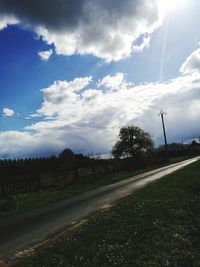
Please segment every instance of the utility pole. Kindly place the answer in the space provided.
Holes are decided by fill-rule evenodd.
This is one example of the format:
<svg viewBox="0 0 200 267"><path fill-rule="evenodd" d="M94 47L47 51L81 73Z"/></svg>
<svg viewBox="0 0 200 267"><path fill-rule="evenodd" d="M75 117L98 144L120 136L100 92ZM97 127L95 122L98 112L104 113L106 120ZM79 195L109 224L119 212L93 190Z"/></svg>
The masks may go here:
<svg viewBox="0 0 200 267"><path fill-rule="evenodd" d="M169 154L167 140L165 126L164 119L164 115L166 115L166 113L165 112L161 110L161 112L157 115L160 116L161 116L163 131L165 144L166 156L168 162L169 160Z"/></svg>

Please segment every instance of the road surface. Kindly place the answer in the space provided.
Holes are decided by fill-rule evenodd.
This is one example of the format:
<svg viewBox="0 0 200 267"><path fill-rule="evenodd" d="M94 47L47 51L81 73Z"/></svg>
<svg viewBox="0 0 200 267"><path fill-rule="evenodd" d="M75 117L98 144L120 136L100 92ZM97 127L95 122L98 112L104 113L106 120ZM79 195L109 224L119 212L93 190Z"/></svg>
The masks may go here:
<svg viewBox="0 0 200 267"><path fill-rule="evenodd" d="M60 232L70 226L75 224L92 213L112 205L122 198L131 194L138 189L143 187L150 183L178 170L200 159L200 157L196 157L182 162L170 165L126 179L122 181L93 190L61 201L40 209L6 218L0 220L0 258L6 259L25 249L30 247Z"/></svg>

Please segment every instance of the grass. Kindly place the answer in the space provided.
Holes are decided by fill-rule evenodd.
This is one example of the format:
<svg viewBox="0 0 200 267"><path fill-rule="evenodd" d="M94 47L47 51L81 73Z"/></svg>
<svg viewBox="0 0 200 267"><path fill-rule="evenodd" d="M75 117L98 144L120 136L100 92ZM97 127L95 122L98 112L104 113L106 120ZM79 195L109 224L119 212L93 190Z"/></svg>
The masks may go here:
<svg viewBox="0 0 200 267"><path fill-rule="evenodd" d="M131 196L125 199L119 204L112 208L98 213L89 218L86 223L73 230L64 232L57 237L43 244L26 256L22 256L13 262L13 267L54 267L59 266L63 267L72 266L102 267L117 266L122 267L126 266L135 267L200 267L200 202L200 161L199 161L152 184L138 191Z"/></svg>
<svg viewBox="0 0 200 267"><path fill-rule="evenodd" d="M84 183L81 181L75 183L62 190L61 189L47 190L42 191L38 192L33 192L21 194L17 195L18 196L11 197L8 203L3 212L0 212L0 218L13 215L20 212L29 211L58 201L63 199L68 198L81 193L106 185L117 182L124 179L155 169L167 165L163 164L161 165L155 165L155 166L142 169L136 171L128 172L121 172L113 174L105 175L100 178L95 179L87 181ZM187 157L177 157L170 160L170 164L172 164L189 158Z"/></svg>

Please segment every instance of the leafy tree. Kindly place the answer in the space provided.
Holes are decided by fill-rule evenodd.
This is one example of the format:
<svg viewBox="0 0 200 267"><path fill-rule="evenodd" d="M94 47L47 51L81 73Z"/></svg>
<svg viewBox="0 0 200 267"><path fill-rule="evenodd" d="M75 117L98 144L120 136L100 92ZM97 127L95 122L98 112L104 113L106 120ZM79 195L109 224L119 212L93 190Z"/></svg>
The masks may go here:
<svg viewBox="0 0 200 267"><path fill-rule="evenodd" d="M154 146L153 140L151 139L150 135L141 129L141 128L133 126L128 126L126 127L122 127L120 130L119 135L119 139L116 143L112 149L112 154L115 158L126 157L131 157L133 158L145 152L149 152L149 151L153 150Z"/></svg>
<svg viewBox="0 0 200 267"><path fill-rule="evenodd" d="M200 144L194 140L193 140L191 144L190 143L190 148L193 153L198 153L200 150Z"/></svg>

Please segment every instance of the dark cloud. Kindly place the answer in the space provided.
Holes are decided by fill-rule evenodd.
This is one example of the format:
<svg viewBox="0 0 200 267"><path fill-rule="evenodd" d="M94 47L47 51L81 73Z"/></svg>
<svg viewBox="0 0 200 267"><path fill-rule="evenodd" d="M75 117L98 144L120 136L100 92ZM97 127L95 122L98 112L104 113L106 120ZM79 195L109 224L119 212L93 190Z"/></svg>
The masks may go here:
<svg viewBox="0 0 200 267"><path fill-rule="evenodd" d="M23 25L29 26L31 28L48 43L54 44L58 54L70 55L75 54L92 54L96 56L101 57L109 61L114 60L118 60L130 55L134 51L132 47L133 43L140 36L146 34L151 34L156 27L159 17L159 13L157 0L104 0L30 0L0 0L0 16L14 17ZM4 27L12 23L9 21L4 21Z"/></svg>
<svg viewBox="0 0 200 267"><path fill-rule="evenodd" d="M43 0L36 0L34 1L30 0L0 0L0 6L1 14L14 15L20 20L24 21L28 23L32 23L50 28L51 29L58 29L62 30L63 28L76 26L83 15L83 8L85 1L83 0L75 0L77 1L70 0L64 1L66 0L47 0L49 1Z"/></svg>
<svg viewBox="0 0 200 267"><path fill-rule="evenodd" d="M20 19L20 20L24 20L30 23L31 22L37 25L41 25L46 27L52 29L62 30L63 28L77 26L80 21L88 21L90 17L94 16L98 16L99 11L102 10L104 11L104 15L108 22L112 20L116 20L125 14L128 16L136 15L140 8L142 8L141 3L143 4L143 1L136 0L132 1L128 0L119 1L113 0L58 0L34 0L36 1L30 0L0 0L0 14L14 15ZM94 11L93 15L88 13L88 11Z"/></svg>

